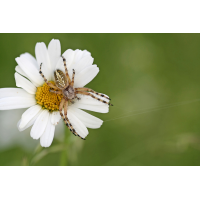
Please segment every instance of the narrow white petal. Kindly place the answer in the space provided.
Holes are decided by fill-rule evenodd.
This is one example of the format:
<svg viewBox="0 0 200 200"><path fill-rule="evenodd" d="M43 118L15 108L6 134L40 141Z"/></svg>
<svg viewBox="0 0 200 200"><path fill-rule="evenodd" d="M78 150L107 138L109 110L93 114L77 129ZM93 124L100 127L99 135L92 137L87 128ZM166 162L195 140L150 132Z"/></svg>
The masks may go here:
<svg viewBox="0 0 200 200"><path fill-rule="evenodd" d="M42 85L44 82L44 81L40 74L39 75L39 71L31 61L26 59L25 57L18 57L17 56L16 61L20 67L25 73L26 74L28 79L37 87Z"/></svg>
<svg viewBox="0 0 200 200"><path fill-rule="evenodd" d="M33 139L39 139L41 137L45 130L48 122L49 120L49 111L47 110L43 110L36 120L31 130L31 133L30 134Z"/></svg>
<svg viewBox="0 0 200 200"><path fill-rule="evenodd" d="M10 97L23 97L30 98L34 98L34 95L27 93L24 89L18 88L1 88L0 91L0 100L1 98Z"/></svg>
<svg viewBox="0 0 200 200"><path fill-rule="evenodd" d="M88 134L89 133L86 127L75 115L72 110L68 110L68 114L67 115L69 119L69 120L76 131L82 138L85 138Z"/></svg>
<svg viewBox="0 0 200 200"><path fill-rule="evenodd" d="M61 118L59 111L55 111L57 112L53 112L51 115L51 122L53 125L57 125L59 122Z"/></svg>
<svg viewBox="0 0 200 200"><path fill-rule="evenodd" d="M55 70L57 62L61 55L61 48L60 41L58 40L52 39L49 44L48 47L49 58L50 58L52 69Z"/></svg>
<svg viewBox="0 0 200 200"><path fill-rule="evenodd" d="M83 87L94 79L94 77L98 74L99 70L99 69L96 65L92 65L92 66L86 68L82 70L79 74L75 76L74 86L75 88L78 87Z"/></svg>
<svg viewBox="0 0 200 200"><path fill-rule="evenodd" d="M74 63L78 62L82 57L83 53L83 51L78 49L75 50L74 59Z"/></svg>
<svg viewBox="0 0 200 200"><path fill-rule="evenodd" d="M57 64L56 65L56 70L58 70L58 69L62 71L62 72L66 72L65 71L63 60L61 56L58 60Z"/></svg>
<svg viewBox="0 0 200 200"><path fill-rule="evenodd" d="M33 106L28 109L22 114L21 121L18 127L19 129L23 129L38 113L42 110L42 107L38 105L34 105L36 106Z"/></svg>
<svg viewBox="0 0 200 200"><path fill-rule="evenodd" d="M19 126L21 123L21 118L17 124L18 129L20 132L23 131L28 128L34 124L36 120L42 112L44 110L40 110L37 115L30 120L26 125L27 126L22 127L24 128L19 128Z"/></svg>
<svg viewBox="0 0 200 200"><path fill-rule="evenodd" d="M32 55L28 53L23 53L25 54L21 54L20 57L22 57L30 61L31 63L32 61L32 63L39 71L39 66L36 60Z"/></svg>
<svg viewBox="0 0 200 200"><path fill-rule="evenodd" d="M16 86L19 87L23 88L24 90L31 94L35 94L36 92L36 87L28 80L16 72L15 75Z"/></svg>
<svg viewBox="0 0 200 200"><path fill-rule="evenodd" d="M83 111L77 108L70 106L69 109L74 115L76 115L77 118L82 121L85 126L89 128L100 128L103 122L102 120L98 118Z"/></svg>
<svg viewBox="0 0 200 200"><path fill-rule="evenodd" d="M22 75L22 76L27 77L27 76L23 70L22 70L20 66L17 65L15 69L15 71Z"/></svg>
<svg viewBox="0 0 200 200"><path fill-rule="evenodd" d="M8 110L15 109L26 108L32 106L36 104L36 101L34 97L33 98L21 97L8 97L0 99L0 110Z"/></svg>
<svg viewBox="0 0 200 200"><path fill-rule="evenodd" d="M55 125L52 124L50 120L49 119L45 130L40 139L40 143L42 147L49 147L52 143L54 136L55 129Z"/></svg>
<svg viewBox="0 0 200 200"><path fill-rule="evenodd" d="M96 105L90 105L78 103L75 103L73 106L81 109L88 110L101 113L108 113L109 111L109 106L107 105L98 106Z"/></svg>
<svg viewBox="0 0 200 200"><path fill-rule="evenodd" d="M50 60L48 51L45 44L42 41L41 43L37 43L35 49L35 53L39 67L40 66L42 62L42 71L44 75L47 79L48 80L52 80L53 71Z"/></svg>
<svg viewBox="0 0 200 200"><path fill-rule="evenodd" d="M63 56L66 60L66 62L68 70L69 70L71 66L74 61L74 59L75 51L74 51L70 49L67 50L62 54Z"/></svg>

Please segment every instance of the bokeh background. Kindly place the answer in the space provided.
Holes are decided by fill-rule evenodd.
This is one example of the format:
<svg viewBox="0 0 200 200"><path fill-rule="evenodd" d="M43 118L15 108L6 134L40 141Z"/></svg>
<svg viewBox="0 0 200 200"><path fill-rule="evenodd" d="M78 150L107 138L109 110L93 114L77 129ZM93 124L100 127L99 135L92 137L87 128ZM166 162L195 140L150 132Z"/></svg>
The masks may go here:
<svg viewBox="0 0 200 200"><path fill-rule="evenodd" d="M30 130L19 132L16 125L25 109L9 111L0 111L0 165L61 165L63 154L57 147L63 142L64 134L69 134L72 142L68 152L68 165L104 166L139 165L200 165L200 65L200 34L0 34L0 88L9 87L15 87L14 73L16 65L15 58L23 53L28 52L35 56L35 43L40 42L45 42L47 46L51 39L59 39L61 43L62 53L67 49L85 49L91 52L95 63L100 69L98 76L86 86L98 91L107 94L111 97L114 107L110 107L110 112L106 114L96 113L91 113L105 121L101 129L91 129L86 141L79 140L79 138L74 139L72 134L66 132L62 120L56 130L56 136L50 148L44 149L38 146L39 142L34 140L30 137Z"/></svg>

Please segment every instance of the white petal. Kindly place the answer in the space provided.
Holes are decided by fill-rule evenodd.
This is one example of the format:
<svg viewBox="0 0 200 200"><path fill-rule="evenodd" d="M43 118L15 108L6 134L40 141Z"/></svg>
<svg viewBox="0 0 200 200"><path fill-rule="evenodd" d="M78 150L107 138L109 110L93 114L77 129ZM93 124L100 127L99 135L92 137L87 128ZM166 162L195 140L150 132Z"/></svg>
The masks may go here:
<svg viewBox="0 0 200 200"><path fill-rule="evenodd" d="M49 44L48 47L49 58L50 58L52 69L55 70L57 62L61 55L61 47L60 42L61 41L57 40L52 39Z"/></svg>
<svg viewBox="0 0 200 200"><path fill-rule="evenodd" d="M39 75L39 71L31 61L26 59L25 57L21 57L21 56L16 58L16 61L20 67L25 73L26 74L28 79L37 87L42 85L44 82L44 81L40 74Z"/></svg>
<svg viewBox="0 0 200 200"><path fill-rule="evenodd" d="M109 111L109 106L107 105L98 106L96 105L90 105L78 103L75 103L73 106L77 108L84 109L84 110L88 110L101 113L108 113Z"/></svg>
<svg viewBox="0 0 200 200"><path fill-rule="evenodd" d="M66 72L65 71L63 60L61 56L58 60L57 64L56 65L56 71L58 69L62 71L62 72Z"/></svg>
<svg viewBox="0 0 200 200"><path fill-rule="evenodd" d="M24 90L20 88L1 88L0 91L0 98L11 97L23 97L30 98L34 98L34 95L28 93Z"/></svg>
<svg viewBox="0 0 200 200"><path fill-rule="evenodd" d="M48 51L45 44L42 41L41 43L37 43L35 49L35 53L39 67L40 66L42 62L42 71L44 75L47 79L48 80L52 80L53 72L53 71L50 60L49 56Z"/></svg>
<svg viewBox="0 0 200 200"><path fill-rule="evenodd" d="M42 147L49 147L52 143L54 137L55 127L51 122L49 119L45 130L40 139L40 143Z"/></svg>
<svg viewBox="0 0 200 200"><path fill-rule="evenodd" d="M89 56L91 56L91 53L86 50L83 50L83 52L82 57Z"/></svg>
<svg viewBox="0 0 200 200"><path fill-rule="evenodd" d="M27 76L23 70L22 70L20 66L17 65L15 69L15 71L22 75L22 76L27 77Z"/></svg>
<svg viewBox="0 0 200 200"><path fill-rule="evenodd" d="M22 128L19 128L19 126L21 123L21 118L17 124L18 129L20 132L23 131L28 128L34 124L36 120L42 112L44 110L40 110L37 115L28 122L27 125Z"/></svg>
<svg viewBox="0 0 200 200"><path fill-rule="evenodd" d="M62 54L65 59L66 59L66 62L68 70L69 70L71 66L74 61L74 59L75 51L74 51L70 49L67 50ZM64 69L64 64L63 67Z"/></svg>
<svg viewBox="0 0 200 200"><path fill-rule="evenodd" d="M51 115L51 122L53 125L57 125L59 122L61 118L59 111L55 111L57 112L53 112Z"/></svg>
<svg viewBox="0 0 200 200"><path fill-rule="evenodd" d="M23 53L25 54L21 54L20 57L22 57L30 61L30 63L31 61L33 65L39 70L40 67L39 66L36 60L32 55L28 53Z"/></svg>
<svg viewBox="0 0 200 200"><path fill-rule="evenodd" d="M100 119L83 111L77 108L70 106L69 109L70 110L75 114L78 119L82 121L85 126L89 128L100 128L101 124L102 126L103 121Z"/></svg>
<svg viewBox="0 0 200 200"><path fill-rule="evenodd" d="M74 87L76 88L77 87L83 87L94 79L94 77L98 74L99 70L99 68L95 65L93 65L84 69L77 75L75 75Z"/></svg>
<svg viewBox="0 0 200 200"><path fill-rule="evenodd" d="M24 90L31 94L35 94L36 92L36 87L28 80L16 72L15 75L16 86L19 87L23 88Z"/></svg>
<svg viewBox="0 0 200 200"><path fill-rule="evenodd" d="M75 115L75 112L74 114L72 109L70 110L68 110L68 114L67 115L69 119L69 120L76 131L82 138L85 138L88 134L89 133L86 127Z"/></svg>
<svg viewBox="0 0 200 200"><path fill-rule="evenodd" d="M21 121L18 127L19 129L23 129L28 123L29 122L42 110L42 107L38 105L34 105L36 106L33 106L28 109L22 114Z"/></svg>
<svg viewBox="0 0 200 200"><path fill-rule="evenodd" d="M30 134L33 139L39 139L41 137L45 130L48 122L49 120L49 111L47 110L43 110L39 116L36 120L31 130L31 133Z"/></svg>
<svg viewBox="0 0 200 200"><path fill-rule="evenodd" d="M90 56L87 56L83 57L83 58L79 60L79 62L72 64L69 70L68 69L70 77L71 78L72 76L72 69L74 69L77 76L83 69L87 68L85 67L90 67L93 63L94 59Z"/></svg>
<svg viewBox="0 0 200 200"><path fill-rule="evenodd" d="M0 99L0 110L8 110L15 109L26 108L32 106L36 104L36 101L34 97L33 98L21 97L6 97L8 98L4 98Z"/></svg>
<svg viewBox="0 0 200 200"><path fill-rule="evenodd" d="M75 50L74 59L74 63L78 62L82 57L83 53L83 51L78 49Z"/></svg>

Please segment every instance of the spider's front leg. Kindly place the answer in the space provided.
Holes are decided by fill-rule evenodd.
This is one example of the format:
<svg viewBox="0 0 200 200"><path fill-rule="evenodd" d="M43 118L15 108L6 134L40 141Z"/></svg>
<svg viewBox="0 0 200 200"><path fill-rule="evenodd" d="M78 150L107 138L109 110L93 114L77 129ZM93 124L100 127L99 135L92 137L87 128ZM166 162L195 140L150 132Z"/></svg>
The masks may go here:
<svg viewBox="0 0 200 200"><path fill-rule="evenodd" d="M58 88L56 86L49 82L48 81L42 72L41 67L42 67L42 63L41 63L39 72L43 78L46 84L48 85L52 88L53 88L57 90Z"/></svg>
<svg viewBox="0 0 200 200"><path fill-rule="evenodd" d="M74 82L75 74L75 70L73 68L72 80L70 84L73 88L74 86Z"/></svg>
<svg viewBox="0 0 200 200"><path fill-rule="evenodd" d="M62 56L65 70L66 75L69 85L71 82L71 80L69 76L67 67L66 63L66 59Z"/></svg>

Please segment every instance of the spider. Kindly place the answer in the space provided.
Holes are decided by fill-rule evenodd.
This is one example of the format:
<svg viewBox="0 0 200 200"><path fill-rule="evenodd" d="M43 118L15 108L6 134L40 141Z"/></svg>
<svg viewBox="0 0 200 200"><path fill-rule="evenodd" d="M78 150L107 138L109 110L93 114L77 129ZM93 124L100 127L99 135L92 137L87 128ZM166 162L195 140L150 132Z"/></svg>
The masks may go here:
<svg viewBox="0 0 200 200"><path fill-rule="evenodd" d="M90 96L95 99L102 102L103 103L113 106L113 105L107 102L106 101L94 96L93 94L103 97L109 100L112 100L103 94L96 92L93 90L89 88L74 88L74 86L75 70L73 69L72 81L70 78L68 72L66 63L66 59L62 56L63 61L65 70L65 75L61 70L57 70L54 72L55 82L56 86L49 82L48 81L43 74L41 69L42 67L42 63L41 63L39 72L43 78L46 84L48 85L55 90L50 89L49 91L53 93L60 94L64 95L63 96L59 106L59 110L60 114L69 130L76 136L80 137L81 139L85 140L85 138L83 138L79 135L78 135L76 131L73 127L68 118L67 115L68 102L74 103L74 99L80 100L80 98L76 96L78 94ZM64 116L62 111L63 110L64 107Z"/></svg>

